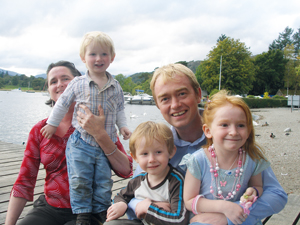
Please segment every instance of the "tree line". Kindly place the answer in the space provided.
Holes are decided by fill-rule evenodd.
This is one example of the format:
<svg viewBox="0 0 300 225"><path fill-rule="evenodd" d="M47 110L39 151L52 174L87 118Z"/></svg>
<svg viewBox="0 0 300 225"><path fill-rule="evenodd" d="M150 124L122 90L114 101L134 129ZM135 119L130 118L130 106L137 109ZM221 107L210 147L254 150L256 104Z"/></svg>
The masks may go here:
<svg viewBox="0 0 300 225"><path fill-rule="evenodd" d="M3 72L0 72L0 88L2 88L8 85L10 86L14 86L18 88L23 88L28 87L26 88L31 88L34 90L42 90L46 87L45 86L46 79L40 77L38 78L31 76L29 77L23 74L21 75L10 76L7 71L5 72L1 71Z"/></svg>
<svg viewBox="0 0 300 225"><path fill-rule="evenodd" d="M286 93L289 94L295 94L300 85L300 59L299 55L300 41L300 27L295 33L292 28L286 27L284 31L269 45L269 50L253 57L248 47L244 43L222 34L217 41L217 43L209 53L206 58L197 69L196 74L197 78L203 89L208 91L209 93L216 89L225 89L237 94L242 94L261 95L266 92L270 94L275 95L279 89L286 88L287 90L294 90L294 93Z"/></svg>

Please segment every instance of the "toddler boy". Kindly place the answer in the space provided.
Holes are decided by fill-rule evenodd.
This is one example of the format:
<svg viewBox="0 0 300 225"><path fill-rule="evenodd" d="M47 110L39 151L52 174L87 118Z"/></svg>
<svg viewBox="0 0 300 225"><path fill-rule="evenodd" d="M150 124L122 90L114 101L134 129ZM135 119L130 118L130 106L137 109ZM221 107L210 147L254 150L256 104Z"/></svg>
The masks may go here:
<svg viewBox="0 0 300 225"><path fill-rule="evenodd" d="M121 190L119 194L114 199L114 204L107 210L107 221L104 225L127 224L162 224L166 225L171 224L188 224L188 214L183 202L183 187L184 179L181 173L170 165L168 162L174 155L176 151L173 138L173 134L168 126L162 123L157 123L149 121L140 124L135 130L132 135L129 142L130 152L131 155L145 172L141 173L129 181L127 187ZM136 219L132 220L121 219L117 220L120 217L124 215L128 207L127 205L132 198L143 199L136 208ZM164 205L163 209L157 205Z"/></svg>

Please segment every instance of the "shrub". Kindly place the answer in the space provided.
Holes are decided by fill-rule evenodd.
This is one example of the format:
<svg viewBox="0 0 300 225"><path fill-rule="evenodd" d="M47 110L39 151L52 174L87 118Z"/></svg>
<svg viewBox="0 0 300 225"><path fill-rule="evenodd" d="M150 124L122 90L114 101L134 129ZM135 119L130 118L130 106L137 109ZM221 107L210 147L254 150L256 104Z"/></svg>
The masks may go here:
<svg viewBox="0 0 300 225"><path fill-rule="evenodd" d="M255 99L249 98L243 98L243 99L249 107L250 108L269 108L284 107L288 107L287 104L287 99L269 99L271 98L265 99L259 99L253 98Z"/></svg>
<svg viewBox="0 0 300 225"><path fill-rule="evenodd" d="M248 95L247 98L252 98L252 99L256 97L253 95Z"/></svg>
<svg viewBox="0 0 300 225"><path fill-rule="evenodd" d="M271 98L274 99L287 99L283 96L281 96L275 95Z"/></svg>
<svg viewBox="0 0 300 225"><path fill-rule="evenodd" d="M219 92L219 90L217 89L213 89L210 93L209 97L210 95L210 97L215 94Z"/></svg>

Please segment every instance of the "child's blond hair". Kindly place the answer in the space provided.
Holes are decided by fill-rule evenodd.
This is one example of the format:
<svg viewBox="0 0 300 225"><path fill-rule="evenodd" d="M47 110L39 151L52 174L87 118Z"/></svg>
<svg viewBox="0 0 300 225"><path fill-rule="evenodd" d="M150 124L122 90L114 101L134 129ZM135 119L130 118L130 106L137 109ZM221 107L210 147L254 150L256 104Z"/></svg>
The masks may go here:
<svg viewBox="0 0 300 225"><path fill-rule="evenodd" d="M203 116L203 123L211 127L217 109L229 103L233 105L242 109L246 115L247 125L249 136L245 143L243 147L244 149L254 161L255 158L256 160L262 159L267 160L263 153L263 149L255 142L255 135L252 116L251 112L247 104L244 102L242 98L234 96L230 96L226 90L222 90L217 93L213 95L209 101L205 104ZM207 148L213 144L212 138L207 138L207 143L203 147Z"/></svg>
<svg viewBox="0 0 300 225"><path fill-rule="evenodd" d="M83 60L84 59L86 51L86 47L90 44L98 44L101 46L105 46L109 48L112 58L116 57L115 56L115 51L114 44L112 40L106 33L98 31L91 31L93 32L89 32L84 35L80 46L80 56Z"/></svg>
<svg viewBox="0 0 300 225"><path fill-rule="evenodd" d="M166 144L168 151L170 155L173 153L174 149L174 141L172 132L169 127L165 124L161 123L157 123L150 121L149 121L139 124L132 134L129 141L129 146L131 154L133 158L136 158L136 147L137 149L136 143L138 142L144 137L146 141L145 145L150 146L154 140L156 140L162 144Z"/></svg>

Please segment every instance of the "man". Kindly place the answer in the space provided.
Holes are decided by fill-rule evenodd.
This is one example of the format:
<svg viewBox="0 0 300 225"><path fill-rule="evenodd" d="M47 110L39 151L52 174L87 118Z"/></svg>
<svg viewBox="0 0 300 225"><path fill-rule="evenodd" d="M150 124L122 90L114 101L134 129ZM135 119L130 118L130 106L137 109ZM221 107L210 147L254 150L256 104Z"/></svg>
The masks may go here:
<svg viewBox="0 0 300 225"><path fill-rule="evenodd" d="M170 64L157 69L154 73L150 85L154 99L164 118L171 126L174 137L174 141L177 148L177 152L170 162L174 167L178 168L178 165L184 155L188 153L192 153L200 148L205 142L205 136L202 130L202 119L198 108L198 104L201 100L201 89L193 72L186 67L180 64ZM263 187L264 191L263 195L253 204L251 214L243 224L261 224L259 219L257 222L254 217L262 219L267 216L278 212L282 210L287 202L287 196L283 189L276 178L270 166L262 174L264 185ZM203 213L195 216L190 222L193 222L195 218L203 223L212 224L234 224L226 218L224 214L214 213ZM133 200L129 206L136 211L136 215L141 218L144 217L139 212L137 200ZM138 166L134 175L138 174L141 170Z"/></svg>

